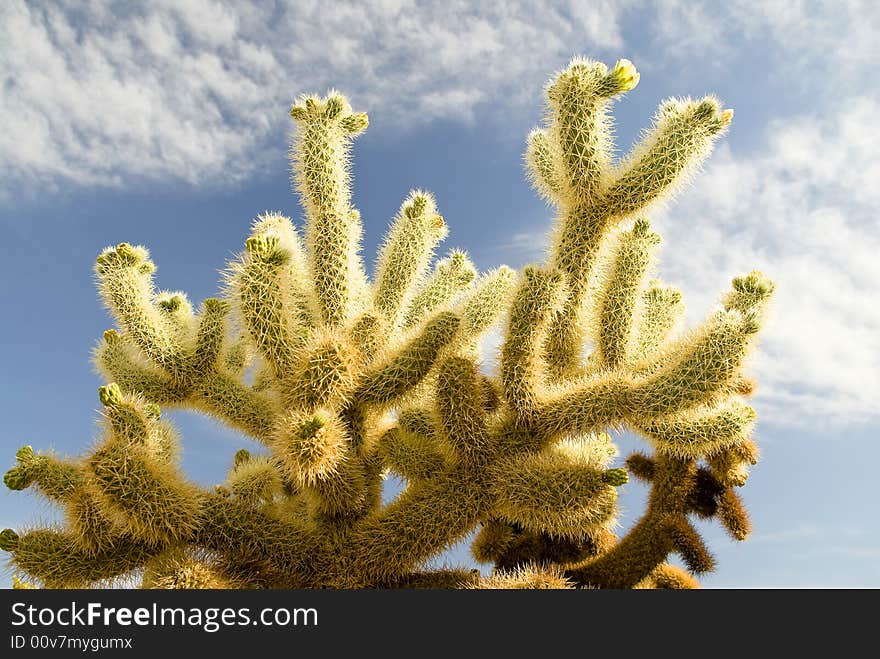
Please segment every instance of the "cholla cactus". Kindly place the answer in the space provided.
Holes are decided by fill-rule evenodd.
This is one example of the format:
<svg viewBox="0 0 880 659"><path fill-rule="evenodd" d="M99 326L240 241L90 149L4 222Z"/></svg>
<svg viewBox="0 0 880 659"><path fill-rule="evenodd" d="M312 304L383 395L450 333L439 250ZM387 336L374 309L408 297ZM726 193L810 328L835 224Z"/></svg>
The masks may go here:
<svg viewBox="0 0 880 659"><path fill-rule="evenodd" d="M733 116L713 98L664 102L644 142L619 164L612 164L608 106L612 98L635 87L639 75L626 59L612 68L579 58L550 82L547 125L528 136L527 162L534 184L559 210L547 263L525 268L519 277L504 267L479 277L464 252L454 251L430 270L433 251L447 230L430 194L413 191L390 227L370 283L359 256L360 219L351 202L348 164L349 140L367 127L367 115L354 113L342 95L302 98L290 111L298 127L292 150L295 182L305 210L304 236L283 216L269 212L256 220L244 251L229 267L223 299L207 299L196 312L183 294L155 292L147 250L124 243L103 251L95 265L102 297L118 321L94 352L98 368L112 383L99 389L104 411L104 435L88 454L71 460L22 448L4 481L13 490L32 486L65 509L64 526L0 534L17 570L49 587L97 586L137 573L144 587L484 587L489 588L690 587L714 562L688 517L718 517L737 540L748 535L749 523L733 488L743 484L758 451L749 437L755 414L743 401L753 387L740 373L773 286L757 272L735 279L719 310L696 329L675 334L682 306L680 293L650 277L658 240L645 217L648 207L674 189L705 156ZM187 480L178 467L178 437L160 414L160 407L199 408L251 436L263 450L235 454L226 482L209 492ZM616 493L630 473L652 484L647 513L622 540L615 537ZM476 571L425 568L430 559L478 528L473 556L496 566L493 576L483 580ZM502 317L506 325L498 375L490 378L478 369L478 338ZM654 450L613 467L616 451L608 431L625 427L643 435ZM381 503L382 474L390 470L407 480L404 491L387 506ZM672 552L684 558L688 572L666 563Z"/></svg>

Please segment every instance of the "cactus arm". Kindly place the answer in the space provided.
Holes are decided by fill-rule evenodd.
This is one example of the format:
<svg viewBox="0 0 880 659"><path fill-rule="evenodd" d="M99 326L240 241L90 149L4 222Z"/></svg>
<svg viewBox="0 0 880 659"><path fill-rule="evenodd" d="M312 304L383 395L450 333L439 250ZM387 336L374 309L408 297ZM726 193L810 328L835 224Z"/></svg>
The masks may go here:
<svg viewBox="0 0 880 659"><path fill-rule="evenodd" d="M356 350L347 340L341 339L334 334L318 332L314 334L298 353L296 360L282 382L284 403L292 409L312 410L320 406L330 407L349 398L354 381Z"/></svg>
<svg viewBox="0 0 880 659"><path fill-rule="evenodd" d="M629 390L627 401L629 414L635 419L673 413L679 410L708 401L715 394L734 381L753 343L759 324L755 315L733 311L720 312L712 317L698 330L682 338L661 362L660 368L648 376L636 379Z"/></svg>
<svg viewBox="0 0 880 659"><path fill-rule="evenodd" d="M447 465L447 458L438 447L435 442L425 436L407 431L399 427L394 427L385 432L380 439L378 448L384 464L390 469L411 482L430 479L440 474Z"/></svg>
<svg viewBox="0 0 880 659"><path fill-rule="evenodd" d="M112 580L144 565L156 549L130 540L121 540L103 550L95 552L83 549L70 534L54 529L36 529L20 536L4 531L6 537L0 544L0 548L12 553L12 561L16 568L42 581L46 588L81 588Z"/></svg>
<svg viewBox="0 0 880 659"><path fill-rule="evenodd" d="M454 339L460 323L459 317L451 312L444 312L439 314L426 324L418 335L398 350L392 352L363 375L354 394L354 399L365 404L388 404L418 384L430 370L442 348Z"/></svg>
<svg viewBox="0 0 880 659"><path fill-rule="evenodd" d="M616 423L625 413L625 403L628 389L626 384L614 375L603 375L596 377L586 377L579 381L575 381L563 390L546 396L536 414L537 433L545 442L569 433L590 433Z"/></svg>
<svg viewBox="0 0 880 659"><path fill-rule="evenodd" d="M630 345L637 302L642 292L644 279L651 261L651 248L659 242L659 236L650 232L648 221L639 217L631 231L624 232L620 238L614 261L600 296L597 324L593 334L597 337L598 357L606 368L616 368L622 365L633 351Z"/></svg>
<svg viewBox="0 0 880 659"><path fill-rule="evenodd" d="M36 454L30 446L24 446L16 452L17 464L4 474L4 483L10 490L22 490L33 485L43 494L50 499L62 501L68 498L78 488L82 486L83 480L81 466L73 462L60 459L51 455Z"/></svg>
<svg viewBox="0 0 880 659"><path fill-rule="evenodd" d="M134 247L126 243L121 243L114 248L107 248L98 257L95 268L102 298L131 338L149 358L176 379L180 378L185 368L184 346L174 324L165 317L156 304L156 294L153 287L152 276L155 267L149 259L149 253L142 247Z"/></svg>
<svg viewBox="0 0 880 659"><path fill-rule="evenodd" d="M561 455L547 454L518 456L501 460L494 464L491 476L492 492L496 502L493 511L501 518L521 525L528 530L564 536L572 536L599 531L613 519L616 511L616 490L614 486L622 483L611 478L602 464L579 463Z"/></svg>
<svg viewBox="0 0 880 659"><path fill-rule="evenodd" d="M136 391L152 402L163 405L182 404L187 394L186 387L163 373L154 366L140 363L134 352L134 347L124 338L120 336L113 330L104 331L103 340L94 351L94 361L97 369L107 381L116 382L124 391Z"/></svg>
<svg viewBox="0 0 880 659"><path fill-rule="evenodd" d="M697 101L672 99L663 103L654 119L654 126L621 165L604 195L603 203L615 217L622 217L643 211L646 207L683 184L694 169L708 156L715 141L730 123L733 114L732 110L721 110L719 101L711 96Z"/></svg>
<svg viewBox="0 0 880 659"><path fill-rule="evenodd" d="M458 467L428 481L411 484L390 504L374 515L367 518L355 526L344 547L344 552L334 569L341 586L367 586L393 580L411 572L435 553L438 547L448 547L465 536L487 512L489 501L470 469Z"/></svg>
<svg viewBox="0 0 880 659"><path fill-rule="evenodd" d="M320 555L318 538L304 525L274 518L250 507L215 494L205 494L200 497L200 523L192 535L192 540L200 546L225 554L243 553L250 558L268 562L275 570L286 574L289 582L303 587L314 583L315 577L314 570L315 556Z"/></svg>
<svg viewBox="0 0 880 659"><path fill-rule="evenodd" d="M755 410L739 400L733 399L718 405L700 406L666 417L656 417L639 424L638 429L653 442L657 450L665 454L698 459L716 454L723 449L742 444L749 436L756 418Z"/></svg>
<svg viewBox="0 0 880 659"><path fill-rule="evenodd" d="M515 284L515 274L513 270L505 266L501 266L484 274L475 284L474 290L461 305L461 323L459 328L457 341L464 347L474 347L480 336L496 323L498 319L508 304Z"/></svg>
<svg viewBox="0 0 880 659"><path fill-rule="evenodd" d="M368 126L367 115L353 113L347 101L340 94L332 94L324 101L311 97L302 98L290 111L299 128L291 152L295 184L303 203L307 221L306 235L314 293L321 321L331 326L341 326L353 316L364 287L365 277L359 254L361 226L358 212L351 207L348 155L350 139Z"/></svg>
<svg viewBox="0 0 880 659"><path fill-rule="evenodd" d="M230 375L221 371L211 372L199 382L192 404L208 413L217 417L250 436L264 443L268 442L272 435L274 420L276 413L269 398L265 395L244 384Z"/></svg>
<svg viewBox="0 0 880 659"><path fill-rule="evenodd" d="M645 514L620 542L605 553L567 570L565 575L579 585L607 588L632 588L665 561L675 547L669 524L685 515L687 495L693 485L696 469L693 461L670 458L656 461L654 468L653 487Z"/></svg>
<svg viewBox="0 0 880 659"><path fill-rule="evenodd" d="M221 366L220 361L226 336L226 321L229 310L229 304L225 301L214 298L207 298L202 304L199 316L195 347L190 364L192 371L196 373L202 373L210 369L215 369Z"/></svg>
<svg viewBox="0 0 880 659"><path fill-rule="evenodd" d="M560 273L548 272L533 268L525 268L521 283L512 303L505 341L501 356L501 371L505 397L521 418L527 419L533 414L541 398L546 375L542 349L551 318L564 298L564 282Z"/></svg>
<svg viewBox="0 0 880 659"><path fill-rule="evenodd" d="M549 137L547 129L533 129L527 137L527 146L525 158L528 176L533 186L543 198L552 203L557 202L562 190L562 185L560 181L559 162L562 156L558 152L558 143Z"/></svg>
<svg viewBox="0 0 880 659"><path fill-rule="evenodd" d="M450 301L459 293L465 290L468 285L476 278L476 270L465 253L461 251L455 250L446 258L438 262L432 274L415 295L410 303L404 315L403 326L408 329L416 326L429 314Z"/></svg>
<svg viewBox="0 0 880 659"><path fill-rule="evenodd" d="M452 357L444 360L439 369L436 387L438 414L441 428L454 453L458 455L467 455L470 462L480 459L479 456L488 452L490 439L488 435L484 409L481 404L477 368L472 361L461 358Z"/></svg>
<svg viewBox="0 0 880 659"><path fill-rule="evenodd" d="M437 212L433 197L421 191L415 191L405 201L380 250L377 263L374 302L377 308L389 322L390 327L394 328L398 326L402 309L406 307L409 299L428 266L435 246L448 233L444 220Z"/></svg>
<svg viewBox="0 0 880 659"><path fill-rule="evenodd" d="M302 317L285 302L286 281L285 276L291 255L281 237L273 233L259 233L248 238L245 252L234 268L230 280L231 296L236 300L243 323L255 346L275 372L276 377L282 377L292 362L294 350L303 339L305 331L299 324Z"/></svg>
<svg viewBox="0 0 880 659"><path fill-rule="evenodd" d="M608 170L610 147L610 127L605 115L610 97L635 87L638 82L638 74L628 60L620 60L611 72L603 63L586 60L575 60L548 86L547 95L550 103L553 133L557 141L560 158L557 162L563 197L570 208L594 205L599 198L603 174Z"/></svg>
<svg viewBox="0 0 880 659"><path fill-rule="evenodd" d="M682 297L680 291L672 287L663 287L658 280L650 283L642 295L641 315L635 321L634 331L636 338L631 358L634 363L644 360L653 355L666 341L672 332L678 320L683 313Z"/></svg>

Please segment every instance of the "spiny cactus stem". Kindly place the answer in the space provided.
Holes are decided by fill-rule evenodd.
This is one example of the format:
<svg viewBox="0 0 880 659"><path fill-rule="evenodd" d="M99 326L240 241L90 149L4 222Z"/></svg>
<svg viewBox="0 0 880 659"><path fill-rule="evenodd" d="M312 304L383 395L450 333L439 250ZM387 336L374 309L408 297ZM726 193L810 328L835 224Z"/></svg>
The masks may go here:
<svg viewBox="0 0 880 659"><path fill-rule="evenodd" d="M687 511L687 496L693 486L696 469L695 461L672 458L659 458L655 461L652 485L647 511L622 541L603 554L565 572L568 578L581 585L603 588L630 588L646 577L656 568L665 562L674 548L667 529L668 522L672 519L683 519Z"/></svg>

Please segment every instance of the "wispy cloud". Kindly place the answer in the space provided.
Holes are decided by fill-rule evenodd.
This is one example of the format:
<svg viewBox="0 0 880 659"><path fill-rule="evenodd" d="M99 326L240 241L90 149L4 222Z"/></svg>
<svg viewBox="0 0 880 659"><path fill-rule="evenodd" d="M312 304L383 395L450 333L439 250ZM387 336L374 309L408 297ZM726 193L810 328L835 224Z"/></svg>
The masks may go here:
<svg viewBox="0 0 880 659"><path fill-rule="evenodd" d="M227 0L161 0L137 7L104 0L37 4L11 0L0 4L0 122L0 194L52 191L60 185L120 186L133 179L170 180L197 185L235 182L253 174L282 148L286 107L297 93L339 88L350 94L358 106L374 111L381 125L397 128L441 118L467 121L482 107L501 114L532 106L548 72L585 50L592 56L613 58L646 47L658 48L667 64L679 57L713 58L727 70L749 41L771 48L767 68L781 76L809 72L802 83L851 93L878 59L878 11L867 2L848 0L834 3L768 2L757 5L736 0L723 3L670 0L656 5L640 0L479 3L418 3L413 0L326 3L318 0L242 3ZM639 18L639 33L627 34L628 20Z"/></svg>
<svg viewBox="0 0 880 659"><path fill-rule="evenodd" d="M831 90L848 94L864 85L867 72L875 67L880 55L880 44L876 37L880 24L880 13L872 0L837 0L833 2L812 2L808 0L767 0L757 3L750 0L728 0L721 2L706 0L665 0L658 4L655 18L656 40L673 57L714 57L720 67L727 67L746 52L750 43L762 43L761 53L767 67L778 77L808 74L802 81L804 86L819 86L826 93Z"/></svg>
<svg viewBox="0 0 880 659"><path fill-rule="evenodd" d="M523 1L483 5L418 3L408 0L366 3L311 0L249 4L214 0L156 1L139 9L108 1L54 3L40 6L14 0L0 4L0 68L3 72L0 109L0 188L10 189L67 184L113 186L134 179L165 179L196 183L237 180L262 166L267 148L278 151L286 125L285 109L296 94L342 87L358 106L377 112L390 127L442 118L468 119L476 107L491 102L510 108L540 87L548 71L561 65L584 43L597 55L623 45L617 19L623 3L606 0L592 3L566 2L536 10Z"/></svg>

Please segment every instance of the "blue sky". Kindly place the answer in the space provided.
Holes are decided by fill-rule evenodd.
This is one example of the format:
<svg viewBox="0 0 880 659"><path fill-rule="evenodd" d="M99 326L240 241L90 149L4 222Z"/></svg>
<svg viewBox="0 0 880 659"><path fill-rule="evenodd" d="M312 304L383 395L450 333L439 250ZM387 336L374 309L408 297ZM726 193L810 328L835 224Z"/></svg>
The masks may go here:
<svg viewBox="0 0 880 659"><path fill-rule="evenodd" d="M466 248L480 268L539 260L552 213L528 188L521 165L524 136L542 118L542 85L575 54L612 62L628 56L642 73L640 85L615 106L619 149L625 153L664 97L714 93L737 112L731 130L690 187L652 217L665 240L658 275L684 289L690 323L703 317L734 275L759 267L777 282L777 299L760 349L749 368L759 378L757 438L764 456L742 493L752 513L755 535L745 544L729 542L716 524L703 527L720 566L704 585L726 587L880 586L880 540L874 467L880 459L880 226L876 212L880 198L880 92L876 78L880 10L873 2L621 2L517 3L310 2L230 3L203 0L152 2L140 12L110 1L0 3L0 278L3 426L0 435L0 460L12 463L15 449L25 443L74 454L93 441L101 382L90 366L89 349L111 323L95 294L90 267L101 247L123 241L147 245L157 263L159 287L186 290L194 301L217 294L219 269L242 244L252 217L268 208L301 217L288 175L289 104L299 93L341 89L372 121L354 148L355 201L365 221L368 261L402 198L415 186L433 191L451 231L446 245ZM196 481L220 481L233 453L248 441L196 414L174 414L185 438L185 466ZM1 492L0 526L20 527L55 514L29 494ZM623 499L624 527L643 509L644 489L628 483ZM623 455L641 440L622 436ZM468 561L460 547L451 556Z"/></svg>

